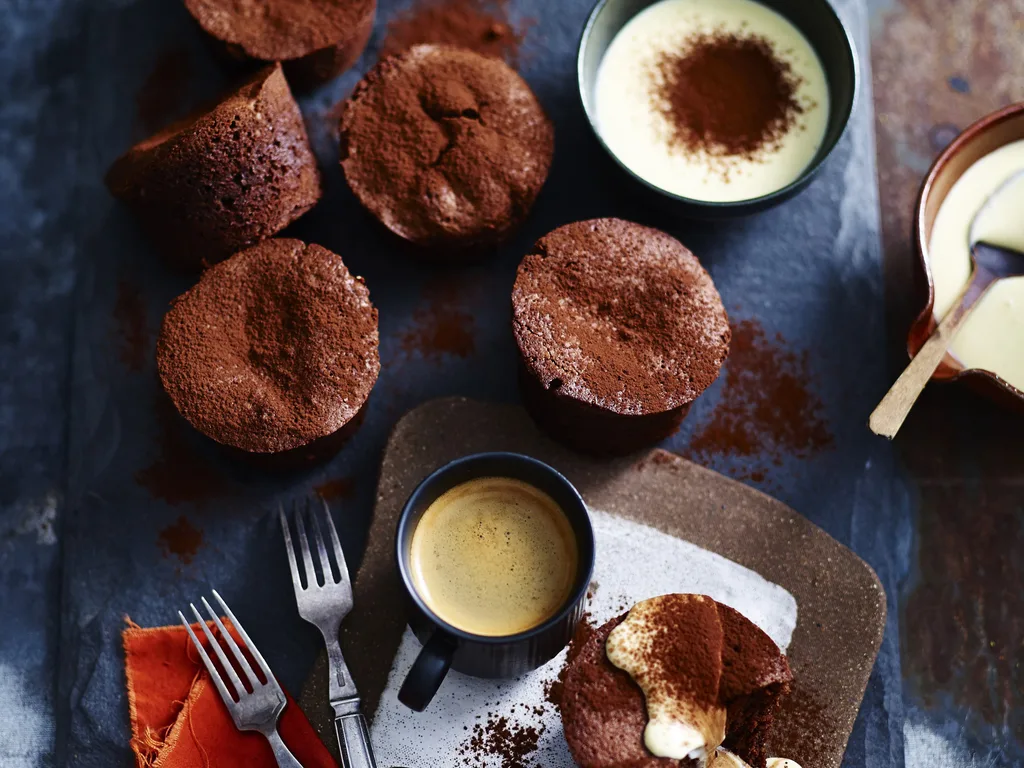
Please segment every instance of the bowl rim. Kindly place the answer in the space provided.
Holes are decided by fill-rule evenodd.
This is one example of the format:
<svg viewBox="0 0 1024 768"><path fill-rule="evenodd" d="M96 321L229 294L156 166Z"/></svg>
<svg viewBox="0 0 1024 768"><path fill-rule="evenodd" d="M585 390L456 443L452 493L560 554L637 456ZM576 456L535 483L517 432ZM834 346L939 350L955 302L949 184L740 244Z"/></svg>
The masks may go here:
<svg viewBox="0 0 1024 768"><path fill-rule="evenodd" d="M933 275L928 254L928 244L926 236L925 209L936 183L951 160L980 135L1008 120L1024 115L1024 101L1007 105L978 119L958 134L939 154L932 163L923 180L916 198L912 226L912 240L918 267L926 280L927 288L927 299L925 305L916 316L910 326L907 337L907 351L909 359L915 357L923 343L915 343L919 336L927 337L935 326L934 313L935 288ZM952 373L937 372L931 379L938 381L978 380L997 387L1008 395L1024 401L1024 391L1011 384L994 372L986 369L965 367L948 353L946 359L953 359Z"/></svg>
<svg viewBox="0 0 1024 768"><path fill-rule="evenodd" d="M845 102L842 118L842 127L824 153L820 147L817 157L809 163L794 180L785 186L764 195L730 201L711 201L688 197L671 192L650 182L629 168L607 144L601 134L584 85L584 56L597 18L608 5L622 0L598 0L587 16L577 47L576 77L578 94L590 129L608 156L631 177L649 189L682 204L720 211L737 210L750 207L763 208L784 200L796 193L814 178L848 131L852 116L861 99L861 65L858 50L849 29L833 5L829 0L814 0L823 6L841 30L853 79L852 95ZM792 24L786 14L766 5ZM832 93L829 89L830 103L828 108L833 109ZM817 55L817 50L809 37L805 36ZM661 0L653 0L645 7L650 7Z"/></svg>

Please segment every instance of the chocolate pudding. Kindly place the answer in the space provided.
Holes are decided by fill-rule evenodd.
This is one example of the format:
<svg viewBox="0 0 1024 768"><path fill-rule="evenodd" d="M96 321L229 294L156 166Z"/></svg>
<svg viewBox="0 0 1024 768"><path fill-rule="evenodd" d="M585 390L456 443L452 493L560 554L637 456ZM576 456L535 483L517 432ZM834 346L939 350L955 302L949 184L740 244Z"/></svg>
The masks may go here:
<svg viewBox="0 0 1024 768"><path fill-rule="evenodd" d="M321 196L320 177L300 113L279 66L267 68L211 109L177 123L136 145L114 163L105 178L111 193L131 206L152 239L174 265L192 270L222 260L235 252L273 235L313 207Z"/></svg>
<svg viewBox="0 0 1024 768"><path fill-rule="evenodd" d="M787 659L768 635L739 612L718 602L719 616L727 642L723 647L723 668L718 698L727 708L727 725L724 746L754 768L764 767L767 757L767 742L773 719L779 708L782 698L790 692L792 676Z"/></svg>
<svg viewBox="0 0 1024 768"><path fill-rule="evenodd" d="M178 410L193 427L216 442L247 454L319 453L317 447L335 447L356 425L380 370L377 314L362 278L352 277L339 256L317 245L290 239L272 239L254 246L207 270L194 287L174 300L163 321L157 345L157 362L161 383Z"/></svg>
<svg viewBox="0 0 1024 768"><path fill-rule="evenodd" d="M661 231L617 219L597 219L564 225L540 239L520 265L512 294L513 330L520 351L522 392L526 406L538 424L556 439L580 451L605 455L626 454L659 441L675 433L693 401L715 380L728 353L730 337L729 321L714 283L693 254L678 241Z"/></svg>
<svg viewBox="0 0 1024 768"><path fill-rule="evenodd" d="M437 250L457 250L500 243L524 221L546 179L553 155L553 126L526 82L504 62L464 49L423 44L386 59L369 72L344 105L340 126L341 163L348 185L367 210L393 232L411 242Z"/></svg>
<svg viewBox="0 0 1024 768"><path fill-rule="evenodd" d="M560 709L570 753L581 768L637 768L686 767L702 765L723 745L753 768L766 768L765 744L780 697L788 692L792 678L785 657L765 633L732 609L701 595L668 595L638 604L630 612L609 621L587 637L580 648L571 650L565 671ZM682 747L688 754L678 757L658 757L648 748L647 742L659 720L670 736L699 736ZM640 631L628 625L644 609ZM754 715L749 707L755 698L765 704ZM613 657L630 668L628 672L612 663ZM629 646L630 632L637 642Z"/></svg>
<svg viewBox="0 0 1024 768"><path fill-rule="evenodd" d="M205 32L221 43L231 56L238 59L262 62L282 62L289 81L298 89L310 88L333 78L351 67L364 51L372 31L377 0L266 0L256 3L233 0L184 0L186 7Z"/></svg>

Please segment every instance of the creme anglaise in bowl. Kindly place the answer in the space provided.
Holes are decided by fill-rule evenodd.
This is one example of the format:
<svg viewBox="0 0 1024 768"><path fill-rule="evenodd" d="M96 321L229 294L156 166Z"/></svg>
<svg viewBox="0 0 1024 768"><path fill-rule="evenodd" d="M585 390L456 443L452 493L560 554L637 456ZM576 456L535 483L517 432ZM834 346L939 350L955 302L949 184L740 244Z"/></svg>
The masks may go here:
<svg viewBox="0 0 1024 768"><path fill-rule="evenodd" d="M953 306L971 275L969 230L978 211L997 188L1015 174L1024 172L1024 102L1008 106L987 116L967 128L939 155L925 178L917 200L914 224L917 287L925 305L909 330L908 351L913 357L948 310ZM1001 280L985 294L952 341L947 356L934 375L935 380L964 379L1003 402L1024 408L1024 277ZM974 231L974 238L985 239L985 233ZM1020 213L1024 219L1024 199Z"/></svg>
<svg viewBox="0 0 1024 768"><path fill-rule="evenodd" d="M583 108L600 143L627 174L671 202L676 211L699 217L726 216L756 212L785 200L806 186L838 142L849 120L857 91L858 63L850 36L828 0L601 0L591 13L582 35L578 58L578 79Z"/></svg>

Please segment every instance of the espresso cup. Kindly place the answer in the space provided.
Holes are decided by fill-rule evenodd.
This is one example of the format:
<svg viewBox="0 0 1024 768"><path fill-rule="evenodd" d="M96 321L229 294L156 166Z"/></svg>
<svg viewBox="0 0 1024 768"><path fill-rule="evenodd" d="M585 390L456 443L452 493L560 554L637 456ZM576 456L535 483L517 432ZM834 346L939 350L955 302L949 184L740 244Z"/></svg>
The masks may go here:
<svg viewBox="0 0 1024 768"><path fill-rule="evenodd" d="M515 453L481 453L455 460L432 473L413 491L400 516L396 538L397 565L408 600L410 627L423 645L398 694L399 701L415 711L423 711L434 696L450 669L481 678L512 678L538 668L559 653L572 638L583 612L595 559L594 534L582 496L564 476L541 461Z"/></svg>

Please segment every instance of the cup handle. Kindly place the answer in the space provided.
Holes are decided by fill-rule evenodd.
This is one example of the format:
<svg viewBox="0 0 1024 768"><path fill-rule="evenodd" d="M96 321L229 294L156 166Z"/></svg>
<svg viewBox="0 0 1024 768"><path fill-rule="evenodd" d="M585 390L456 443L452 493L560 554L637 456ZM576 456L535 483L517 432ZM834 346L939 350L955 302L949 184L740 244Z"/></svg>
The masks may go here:
<svg viewBox="0 0 1024 768"><path fill-rule="evenodd" d="M454 640L442 631L436 630L421 650L416 660L409 671L398 693L398 698L401 703L419 713L425 709L438 690L451 665L456 645Z"/></svg>

